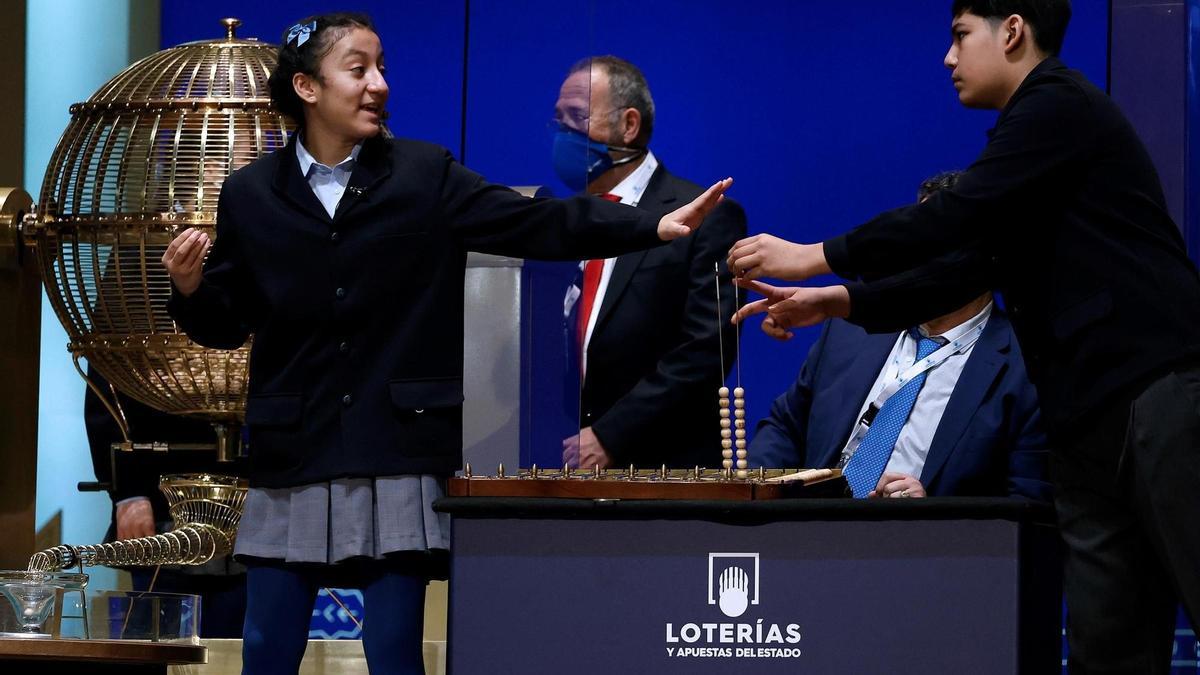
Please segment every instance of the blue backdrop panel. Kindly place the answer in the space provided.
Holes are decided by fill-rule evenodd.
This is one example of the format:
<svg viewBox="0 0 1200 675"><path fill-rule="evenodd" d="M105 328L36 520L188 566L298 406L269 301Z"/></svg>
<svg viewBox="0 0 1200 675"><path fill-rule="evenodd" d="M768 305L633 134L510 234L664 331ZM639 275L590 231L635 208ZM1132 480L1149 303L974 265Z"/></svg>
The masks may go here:
<svg viewBox="0 0 1200 675"><path fill-rule="evenodd" d="M464 162L493 181L513 185L544 185L560 197L570 193L555 177L550 160L551 135L548 126L565 70L587 52L593 3L582 0L523 3L517 12L512 4L493 0L471 1ZM527 262L523 275L523 315L522 360L526 365L522 380L521 465L560 466L563 441L578 425L578 369L565 345L568 338L562 313L564 292L576 275L577 266L572 263Z"/></svg>
<svg viewBox="0 0 1200 675"><path fill-rule="evenodd" d="M164 48L189 41L213 39L221 35L220 18L234 15L243 21L238 36L277 43L285 29L299 19L312 14L343 10L365 11L374 19L383 44L388 70L390 127L397 135L422 139L444 145L456 153L460 152L462 108L462 87L465 2L387 2L380 0L359 1L345 6L323 0L241 2L230 0L172 0L162 3L161 43Z"/></svg>
<svg viewBox="0 0 1200 675"><path fill-rule="evenodd" d="M567 191L552 174L547 123L565 71L573 61L590 54L613 53L629 59L644 69L659 108L653 149L671 170L702 184L730 174L738 180L731 194L747 208L752 232L770 232L795 240L813 241L838 233L883 210L913 200L917 182L933 172L967 165L980 149L995 113L964 110L957 102L941 60L948 45L949 3L766 1L748 6L710 1L663 0L655 3L530 0L520 4L489 0L467 2L427 3L360 0L356 6L375 17L388 54L391 125L396 134L442 143L495 182L553 185L560 195ZM163 46L218 35L217 19L231 14L245 21L240 35L275 41L284 27L305 14L332 9L328 3L306 0L285 3L173 0L162 7ZM763 337L755 321L744 334L742 371L751 421L766 415L770 401L790 383L816 332L803 330L788 345ZM1108 1L1079 0L1064 52L1064 59L1103 84L1107 68ZM470 26L464 120L463 44L467 18ZM560 332L556 316L536 316L537 326ZM532 385L533 389L562 389L561 377Z"/></svg>
<svg viewBox="0 0 1200 675"><path fill-rule="evenodd" d="M730 195L746 207L751 232L770 232L793 240L814 241L844 231L882 210L913 201L919 180L935 172L967 166L983 146L996 113L965 110L959 105L942 60L949 43L949 2L903 3L876 1L849 3L773 0L748 5L711 0L609 1L597 4L529 0L515 16L511 2L476 0L470 4L468 115L466 121L467 162L495 181L554 185L561 195L567 190L553 176L546 124L567 68L578 58L608 52L631 60L644 70L658 107L653 149L668 169L701 184L732 174L737 182ZM771 400L791 383L816 333L803 330L787 345L762 336L755 320L744 333L742 374L751 421L766 415ZM1078 1L1063 57L1101 85L1106 78L1108 3L1103 0Z"/></svg>

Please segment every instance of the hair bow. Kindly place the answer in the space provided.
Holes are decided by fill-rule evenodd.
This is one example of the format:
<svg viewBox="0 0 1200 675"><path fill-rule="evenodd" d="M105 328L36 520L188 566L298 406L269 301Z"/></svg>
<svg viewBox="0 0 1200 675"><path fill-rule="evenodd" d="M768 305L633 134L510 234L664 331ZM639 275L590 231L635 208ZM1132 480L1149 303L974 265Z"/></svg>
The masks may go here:
<svg viewBox="0 0 1200 675"><path fill-rule="evenodd" d="M294 40L297 50L309 39L312 32L316 30L316 21L314 20L307 24L297 24L290 28L285 42L290 45Z"/></svg>

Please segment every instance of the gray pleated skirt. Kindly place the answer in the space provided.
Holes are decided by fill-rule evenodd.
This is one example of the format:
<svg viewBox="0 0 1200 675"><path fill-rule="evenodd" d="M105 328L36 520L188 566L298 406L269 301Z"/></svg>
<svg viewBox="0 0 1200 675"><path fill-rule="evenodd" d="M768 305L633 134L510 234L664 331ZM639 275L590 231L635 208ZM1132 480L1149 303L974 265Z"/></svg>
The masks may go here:
<svg viewBox="0 0 1200 675"><path fill-rule="evenodd" d="M449 549L449 515L432 511L431 502L444 495L444 479L426 475L405 475L388 477L343 479L291 488L251 488L248 492L234 550L235 556L250 556L293 563L336 563L355 558L382 559L389 554Z"/></svg>

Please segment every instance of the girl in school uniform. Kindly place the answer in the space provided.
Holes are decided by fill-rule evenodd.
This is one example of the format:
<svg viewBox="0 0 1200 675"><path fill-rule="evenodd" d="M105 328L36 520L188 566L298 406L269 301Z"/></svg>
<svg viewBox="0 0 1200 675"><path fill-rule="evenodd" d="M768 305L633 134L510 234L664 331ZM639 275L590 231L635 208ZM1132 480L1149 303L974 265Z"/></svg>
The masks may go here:
<svg viewBox="0 0 1200 675"><path fill-rule="evenodd" d="M423 600L428 579L446 576L449 522L430 507L461 462L464 274L467 250L541 259L602 258L651 247L691 232L719 202L732 180L720 181L691 203L662 218L587 195L562 200L525 198L464 168L443 148L382 133L388 95L382 45L369 17L341 12L306 18L286 30L270 84L272 104L299 125L288 145L228 176L220 195L215 241L199 230L185 230L162 256L174 286L168 310L193 341L214 348L239 348L253 333L246 413L251 458L250 485L234 554L248 565L244 673L296 673L304 653L313 600L321 586L359 587L369 608L362 632L371 673L422 673Z"/></svg>

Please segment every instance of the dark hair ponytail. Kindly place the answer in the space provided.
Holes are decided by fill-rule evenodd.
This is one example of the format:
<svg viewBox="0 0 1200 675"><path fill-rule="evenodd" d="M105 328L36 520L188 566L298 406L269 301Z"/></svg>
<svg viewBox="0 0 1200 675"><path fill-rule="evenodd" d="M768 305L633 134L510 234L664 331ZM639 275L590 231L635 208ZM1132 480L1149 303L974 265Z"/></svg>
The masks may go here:
<svg viewBox="0 0 1200 675"><path fill-rule="evenodd" d="M298 126L304 126L304 104L295 91L292 78L298 73L303 73L320 81L320 61L329 51L334 43L353 28L375 29L370 17L361 13L331 13L306 17L285 31L281 37L277 65L268 80L271 103L276 110L294 120Z"/></svg>

